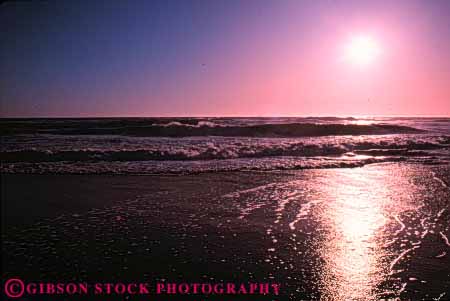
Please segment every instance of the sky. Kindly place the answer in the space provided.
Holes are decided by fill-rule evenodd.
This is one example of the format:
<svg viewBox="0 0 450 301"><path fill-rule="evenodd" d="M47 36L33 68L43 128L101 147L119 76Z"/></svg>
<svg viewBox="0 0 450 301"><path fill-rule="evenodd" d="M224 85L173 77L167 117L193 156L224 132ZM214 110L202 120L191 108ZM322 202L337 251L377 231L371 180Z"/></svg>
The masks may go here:
<svg viewBox="0 0 450 301"><path fill-rule="evenodd" d="M215 0L149 1L10 1L0 5L0 117L85 117L108 116L293 116L406 115L450 115L450 0L349 1ZM362 40L370 43L357 43Z"/></svg>

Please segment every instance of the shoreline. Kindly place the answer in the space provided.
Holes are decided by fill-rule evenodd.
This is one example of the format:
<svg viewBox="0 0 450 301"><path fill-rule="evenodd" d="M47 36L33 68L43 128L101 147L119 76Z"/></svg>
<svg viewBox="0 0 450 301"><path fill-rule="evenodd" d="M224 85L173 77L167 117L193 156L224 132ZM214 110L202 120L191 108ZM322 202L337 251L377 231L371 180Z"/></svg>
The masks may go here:
<svg viewBox="0 0 450 301"><path fill-rule="evenodd" d="M200 282L209 281L242 282L249 281L282 283L282 300L333 298L337 300L376 300L380 298L435 298L450 289L450 253L445 238L450 237L449 189L445 185L450 177L450 165L433 166L396 163L384 163L349 169L317 169L271 173L249 172L205 174L181 176L148 176L10 175L1 179L7 190L2 200L2 212L10 215L2 218L7 227L3 227L3 277L19 276L25 279L73 279L81 281L145 281ZM31 222L20 225L19 212ZM31 203L25 200L36 199L40 200Z"/></svg>

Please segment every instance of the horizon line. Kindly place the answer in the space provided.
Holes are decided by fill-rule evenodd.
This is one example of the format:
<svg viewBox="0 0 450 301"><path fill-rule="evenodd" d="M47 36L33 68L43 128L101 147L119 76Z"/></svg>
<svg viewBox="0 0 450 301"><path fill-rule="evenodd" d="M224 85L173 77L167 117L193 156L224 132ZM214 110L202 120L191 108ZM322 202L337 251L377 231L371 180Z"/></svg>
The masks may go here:
<svg viewBox="0 0 450 301"><path fill-rule="evenodd" d="M370 115L364 114L348 114L350 115L342 114L335 115L329 114L320 114L316 115L177 115L149 115L145 116L141 115L113 115L109 116L105 115L95 116L75 116L71 115L63 116L0 116L0 119L79 119L124 118L315 118L313 117L322 118L330 117L345 118L366 118L389 117L405 117L428 118L450 118L450 115L437 115L429 114L425 115L419 114L411 114L407 115L397 114L385 114L387 115L379 114Z"/></svg>

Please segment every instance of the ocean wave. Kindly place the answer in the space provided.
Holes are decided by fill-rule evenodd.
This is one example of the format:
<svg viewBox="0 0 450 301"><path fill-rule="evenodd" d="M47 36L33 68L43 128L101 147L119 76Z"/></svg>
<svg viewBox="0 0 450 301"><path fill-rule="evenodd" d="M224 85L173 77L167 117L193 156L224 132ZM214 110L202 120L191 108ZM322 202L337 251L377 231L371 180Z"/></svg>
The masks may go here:
<svg viewBox="0 0 450 301"><path fill-rule="evenodd" d="M109 162L104 161L96 162L40 162L34 163L24 162L2 164L1 169L3 174L109 174L116 175L125 174L134 175L157 174L171 174L175 175L184 174L193 174L209 172L235 172L258 171L282 171L310 169L347 168L361 167L368 164L407 161L402 157L374 157L352 158L345 157L333 158L315 157L311 158L303 157L273 157L271 158L245 159L241 158L236 159L199 161L143 161Z"/></svg>
<svg viewBox="0 0 450 301"><path fill-rule="evenodd" d="M117 161L121 162L130 161L176 161L199 160L215 160L245 158L286 157L328 157L345 155L350 156L360 155L373 156L424 156L431 155L429 151L449 150L450 137L438 137L431 141L409 140L397 141L397 139L368 141L363 140L341 141L322 141L322 143L313 143L270 140L261 142L257 140L226 142L200 142L193 144L185 143L176 147L162 143L158 145L150 145L146 148L136 149L113 149L109 148L105 149L65 149L53 150L33 148L29 149L11 150L0 152L1 163L28 162L58 162L62 161L73 162L94 162L105 161L112 162Z"/></svg>
<svg viewBox="0 0 450 301"><path fill-rule="evenodd" d="M279 124L267 124L244 126L226 126L208 123L199 124L184 124L173 122L165 125L155 125L135 127L112 128L76 129L60 130L55 133L59 134L82 135L88 134L101 135L120 135L131 136L154 137L182 137L205 136L240 137L306 137L340 135L378 135L408 133L419 133L424 131L415 128L403 126L385 124L367 125L345 124L323 124L301 123Z"/></svg>
<svg viewBox="0 0 450 301"><path fill-rule="evenodd" d="M447 123L436 123L436 118L402 119L381 118L301 117L215 118L171 118L102 118L80 119L0 119L0 169L0 173L114 174L192 173L210 171L283 170L314 168L341 168L362 166L366 164L403 161L425 164L448 164L450 160L450 137Z"/></svg>
<svg viewBox="0 0 450 301"><path fill-rule="evenodd" d="M425 131L417 128L400 125L386 124L368 124L364 125L356 124L349 124L327 123L323 124L313 123L270 123L264 124L242 125L223 124L210 121L195 120L183 121L172 120L165 123L157 122L158 123L117 122L91 123L85 122L80 124L68 122L63 125L59 124L55 125L49 124L35 125L32 127L19 127L17 128L9 127L10 134L46 134L69 135L113 135L147 137L192 137L199 136L246 137L284 137L288 138L297 137L310 137L327 136L350 135L373 135L424 133Z"/></svg>
<svg viewBox="0 0 450 301"><path fill-rule="evenodd" d="M177 121L169 121L171 122L163 123L155 123L150 125L150 126L155 127L189 127L193 128L208 127L212 127L225 126L220 124L209 121L198 121L195 123L185 123Z"/></svg>

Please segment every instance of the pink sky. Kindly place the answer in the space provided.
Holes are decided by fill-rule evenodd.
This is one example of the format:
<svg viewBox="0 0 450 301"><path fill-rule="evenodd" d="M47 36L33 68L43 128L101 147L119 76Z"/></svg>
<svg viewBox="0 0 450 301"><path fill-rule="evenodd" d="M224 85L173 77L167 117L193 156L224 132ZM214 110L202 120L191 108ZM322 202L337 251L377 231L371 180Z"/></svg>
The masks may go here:
<svg viewBox="0 0 450 301"><path fill-rule="evenodd" d="M60 28L50 19L39 19L34 10L30 10L28 18L12 15L29 21L29 29L45 21L47 32L34 31L28 35L22 32L26 28L7 23L9 38L16 41L13 46L3 45L8 76L2 76L4 88L0 95L2 116L243 116L330 115L450 115L450 2L446 1L280 1L208 3L196 6L189 2L174 2L170 8L163 3L129 5L133 15L122 15L124 10L111 7L111 15L94 6L83 22L91 26L88 32L76 18L65 17L66 28ZM366 36L377 42L380 52L369 65L359 67L343 58L351 36ZM84 8L73 5L72 11ZM66 41L60 45L54 41ZM159 14L150 16L154 10Z"/></svg>

